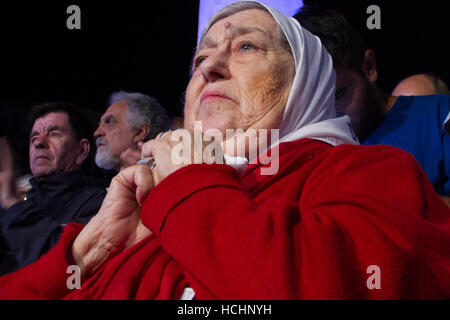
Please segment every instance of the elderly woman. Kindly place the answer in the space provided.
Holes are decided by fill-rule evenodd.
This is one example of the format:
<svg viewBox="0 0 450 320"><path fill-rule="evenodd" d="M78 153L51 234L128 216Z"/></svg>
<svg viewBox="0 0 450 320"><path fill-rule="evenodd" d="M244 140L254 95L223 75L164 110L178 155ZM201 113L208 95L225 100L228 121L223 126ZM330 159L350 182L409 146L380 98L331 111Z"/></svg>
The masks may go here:
<svg viewBox="0 0 450 320"><path fill-rule="evenodd" d="M203 132L214 129L224 134L228 129L257 130L279 129L279 141L272 142L270 163L251 158L251 144L238 134L223 142L226 164L189 164L174 161L173 151L179 144L173 137L181 130L166 133L143 145L143 156L155 158L150 167L139 165L128 168L115 177L100 211L85 228L76 224L67 225L59 243L36 263L0 279L0 298L84 299L215 299L440 298L450 296L450 211L434 192L432 186L411 156L393 147L358 147L346 116L336 117L334 106L334 73L331 60L318 39L303 29L296 21L256 2L244 2L226 7L212 18L201 39L193 63L193 73L186 92L184 133L194 131L194 121L201 121ZM71 274L66 273L69 265L78 265L81 271L81 288L73 291L66 283ZM186 143L195 147L191 155L192 163L202 144ZM270 174L262 174L275 161L278 169ZM267 151L259 149L257 154L259 159ZM237 154L241 143L246 153ZM259 143L264 137L257 135Z"/></svg>

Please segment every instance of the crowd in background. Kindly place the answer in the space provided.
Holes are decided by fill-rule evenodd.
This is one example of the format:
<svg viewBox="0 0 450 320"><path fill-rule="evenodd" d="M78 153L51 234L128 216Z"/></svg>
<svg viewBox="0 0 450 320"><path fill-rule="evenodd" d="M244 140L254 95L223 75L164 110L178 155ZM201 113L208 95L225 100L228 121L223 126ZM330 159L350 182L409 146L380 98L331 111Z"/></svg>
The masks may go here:
<svg viewBox="0 0 450 320"><path fill-rule="evenodd" d="M101 209L113 176L137 164L145 154L155 140L163 139L161 134L183 127L181 118L170 118L164 108L154 98L142 93L121 91L112 93L104 113L95 119L78 107L65 102L50 102L32 107L27 126L29 172L17 167L23 160L19 159L14 141L6 136L0 138L0 202L2 206L0 213L0 275L11 274L33 263L58 244L67 224L74 223L85 226ZM339 12L318 6L306 6L293 18L301 24L299 39L313 47L312 33L320 39L319 51L323 46L331 57L333 73L326 81L336 81L332 101L338 113L339 124L349 131L344 138L337 134L321 139L332 145L348 144L353 139L354 143L367 146L390 145L407 152L417 164L414 174L423 175L418 181L426 180L432 187L425 186L423 193L410 192L416 202L423 195L439 213L448 214L440 204L450 205L450 136L444 131L450 112L450 93L447 86L438 75L432 73L416 74L400 80L392 92L383 92L377 87L378 73L376 56L373 49ZM223 61L206 59L206 55L195 58L193 67L204 81L214 84L230 76ZM296 56L294 34L281 35L282 48L293 51L296 65L285 71L286 79L292 75L294 89L301 81L296 73L305 58ZM184 126L188 130L192 119L201 116L201 112L185 113ZM209 37L202 43L207 48L199 47L198 52L221 46ZM387 194L397 187L388 179L384 182ZM255 50L254 45L246 43L238 50L245 52ZM219 25L221 18L216 18L205 30L215 32L214 24ZM184 289L197 282L188 279L179 286ZM226 43L228 33L220 34L218 30L216 36ZM311 67L308 72L321 74L324 69L316 70ZM227 19L250 9L246 9L222 18ZM300 135L300 139L321 136L317 135ZM380 150L394 159L399 155ZM194 288L201 298L202 293L200 285ZM227 180L228 188L238 188ZM184 292L177 287L175 296ZM344 124L347 115L351 125ZM173 194L178 193L174 181ZM90 125L97 122L98 126L94 129ZM324 80L317 78L320 87ZM191 83L197 81L194 73ZM309 90L304 86L302 95ZM332 139L343 141L334 144ZM317 151L311 146L311 154ZM201 181L202 171L197 173ZM249 205L242 201L239 206ZM283 119L289 118L284 112ZM187 105L191 102L187 96ZM293 139L284 142L292 143Z"/></svg>

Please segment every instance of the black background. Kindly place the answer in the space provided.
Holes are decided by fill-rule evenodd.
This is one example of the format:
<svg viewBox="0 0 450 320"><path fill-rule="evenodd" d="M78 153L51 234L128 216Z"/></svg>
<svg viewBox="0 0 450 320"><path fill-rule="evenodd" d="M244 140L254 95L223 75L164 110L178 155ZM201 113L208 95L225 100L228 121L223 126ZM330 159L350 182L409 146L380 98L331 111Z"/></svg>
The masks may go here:
<svg viewBox="0 0 450 320"><path fill-rule="evenodd" d="M383 90L390 93L398 82L405 77L414 73L431 72L440 76L448 85L450 81L450 7L448 2L431 0L423 1L406 1L402 0L388 1L372 1L368 0L352 1L312 0L305 0L304 3L316 3L323 4L343 12L347 19L364 37L368 43L375 51L378 67L378 86ZM369 30L366 25L367 18L371 15L366 13L367 7L373 4L379 6L381 11L381 30Z"/></svg>
<svg viewBox="0 0 450 320"><path fill-rule="evenodd" d="M91 111L92 123L96 123L100 114L107 106L107 100L112 91L123 90L143 92L157 98L171 116L182 116L182 99L189 77L189 68L196 42L198 14L198 1L136 1L128 0L115 2L83 1L33 2L27 3L19 1L0 5L0 72L2 79L0 101L0 135L8 135L13 142L24 168L26 165L27 145L23 143L28 135L25 119L26 112L33 105L54 100L71 102ZM343 11L347 18L364 36L376 53L379 75L378 84L382 90L390 92L398 81L409 74L420 72L434 72L450 84L450 62L449 30L450 10L446 10L446 2L428 1L417 2L405 1L351 1L305 0L304 3L322 3ZM66 10L71 3L81 7L81 30L68 30L66 26L67 15ZM368 30L366 26L367 15L366 10L370 4L377 4L381 10L381 30Z"/></svg>

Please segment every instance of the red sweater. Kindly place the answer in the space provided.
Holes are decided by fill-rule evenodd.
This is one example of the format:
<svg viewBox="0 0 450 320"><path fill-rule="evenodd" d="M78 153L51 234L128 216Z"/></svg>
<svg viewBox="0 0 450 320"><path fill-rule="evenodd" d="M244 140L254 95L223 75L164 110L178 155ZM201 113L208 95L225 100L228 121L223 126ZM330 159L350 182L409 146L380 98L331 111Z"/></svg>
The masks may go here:
<svg viewBox="0 0 450 320"><path fill-rule="evenodd" d="M260 165L251 165L241 176L231 167L224 165L191 165L174 172L153 189L144 204L141 214L144 223L154 234L110 260L92 277L82 280L81 290L69 290L66 285L68 260L67 251L82 227L76 224L69 224L57 245L37 262L14 273L0 278L0 298L25 299L178 299L186 286L193 287L197 299L381 299L450 298L450 210L437 196L431 184L412 156L394 147L345 145L334 147L318 141L305 139L280 145L279 173L272 176L260 175ZM381 289L368 287L367 282L380 284ZM375 264L379 271L371 269Z"/></svg>

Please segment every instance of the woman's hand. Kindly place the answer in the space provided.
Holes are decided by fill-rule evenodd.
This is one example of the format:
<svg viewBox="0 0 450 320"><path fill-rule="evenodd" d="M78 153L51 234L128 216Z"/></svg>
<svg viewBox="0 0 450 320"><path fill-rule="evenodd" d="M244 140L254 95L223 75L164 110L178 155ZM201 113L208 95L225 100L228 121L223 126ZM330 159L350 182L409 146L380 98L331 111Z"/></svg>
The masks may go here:
<svg viewBox="0 0 450 320"><path fill-rule="evenodd" d="M198 131L193 132L186 129L178 129L174 131L168 131L161 134L155 139L145 143L142 148L142 158L153 157L155 161L156 165L153 170L153 174L155 186L159 184L163 179L175 171L189 164L212 163L224 163L223 154L220 141L216 141L210 137L205 136L202 132Z"/></svg>
<svg viewBox="0 0 450 320"><path fill-rule="evenodd" d="M80 233L75 240L72 247L72 256L75 264L80 267L83 276L88 276L92 274L106 261L113 256L132 246L151 234L151 233L142 223L139 215L143 201L154 186L152 172L146 165L135 165L119 172L112 180L106 196L98 213L91 220Z"/></svg>

